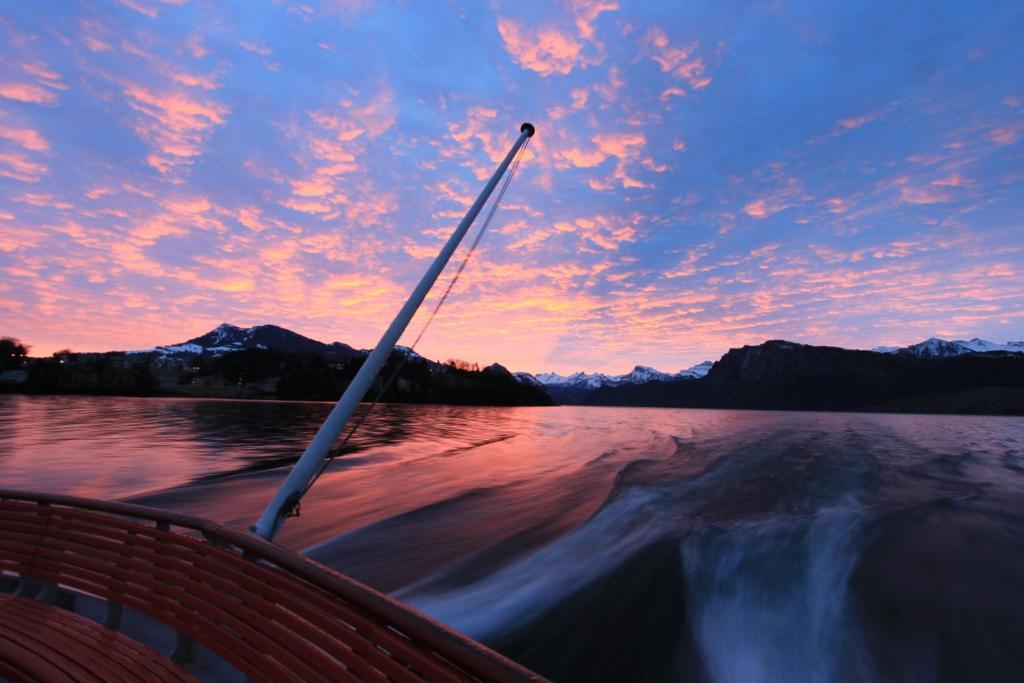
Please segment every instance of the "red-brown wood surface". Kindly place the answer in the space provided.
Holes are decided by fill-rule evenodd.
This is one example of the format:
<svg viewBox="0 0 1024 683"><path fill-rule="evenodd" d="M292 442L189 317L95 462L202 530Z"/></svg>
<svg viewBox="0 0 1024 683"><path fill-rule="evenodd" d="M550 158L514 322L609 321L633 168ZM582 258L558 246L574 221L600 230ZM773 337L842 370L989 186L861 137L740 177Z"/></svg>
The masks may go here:
<svg viewBox="0 0 1024 683"><path fill-rule="evenodd" d="M538 681L543 679L502 656L375 591L324 566L242 532L183 515L130 505L0 489L0 570L56 583L142 612L196 640L253 680L452 681ZM50 623L24 611L25 599L16 599L21 622L7 629L0 618L0 675L16 680L25 674L26 661L11 659L12 642L19 637L22 651L43 657L38 674L51 673L43 655L47 641L25 634L47 629L67 644L69 653L84 654L105 634L126 638L80 617L48 606ZM118 680L131 669L133 676L159 680L162 666L141 668L134 658L149 649L135 643L136 649L121 647L97 674L104 680ZM74 656L66 666L81 674L83 660ZM52 618L63 612L74 623ZM82 622L100 631L91 633Z"/></svg>
<svg viewBox="0 0 1024 683"><path fill-rule="evenodd" d="M165 656L125 636L78 615L31 599L0 594L0 675L14 681L191 681L195 679Z"/></svg>

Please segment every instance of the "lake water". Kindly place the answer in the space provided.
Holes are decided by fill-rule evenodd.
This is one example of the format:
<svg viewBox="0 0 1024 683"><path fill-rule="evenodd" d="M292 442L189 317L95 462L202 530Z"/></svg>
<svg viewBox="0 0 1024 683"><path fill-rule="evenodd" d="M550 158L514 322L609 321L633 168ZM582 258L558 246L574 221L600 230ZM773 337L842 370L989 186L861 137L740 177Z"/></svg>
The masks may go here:
<svg viewBox="0 0 1024 683"><path fill-rule="evenodd" d="M1019 679L1024 668L1024 422L1022 418L599 408L497 408L378 405L346 455L336 460L303 502L301 517L290 519L277 540L407 602L557 680L824 681L983 681ZM330 404L167 399L0 396L0 486L141 502L195 514L244 528L251 524L327 413Z"/></svg>

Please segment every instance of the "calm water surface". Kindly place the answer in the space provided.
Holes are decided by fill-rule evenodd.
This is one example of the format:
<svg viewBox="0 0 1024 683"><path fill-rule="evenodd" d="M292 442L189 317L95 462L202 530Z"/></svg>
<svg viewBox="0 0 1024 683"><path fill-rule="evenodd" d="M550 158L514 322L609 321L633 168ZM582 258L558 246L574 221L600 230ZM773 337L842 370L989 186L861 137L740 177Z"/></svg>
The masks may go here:
<svg viewBox="0 0 1024 683"><path fill-rule="evenodd" d="M1024 668L1024 418L590 408L482 408L381 405L303 503L301 517L290 520L278 540L404 600L557 680L898 681L1018 680ZM161 399L0 396L0 486L142 501L244 527L252 523L330 408L330 404Z"/></svg>

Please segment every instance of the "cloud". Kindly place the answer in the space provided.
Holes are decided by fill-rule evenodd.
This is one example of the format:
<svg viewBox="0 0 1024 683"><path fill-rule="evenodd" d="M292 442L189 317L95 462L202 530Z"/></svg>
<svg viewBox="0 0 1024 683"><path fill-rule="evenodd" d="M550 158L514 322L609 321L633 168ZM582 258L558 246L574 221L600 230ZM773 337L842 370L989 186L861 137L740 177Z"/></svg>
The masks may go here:
<svg viewBox="0 0 1024 683"><path fill-rule="evenodd" d="M672 46L665 31L660 28L651 28L644 34L641 45L648 56L659 64L661 70L685 81L694 90L701 89L709 85L713 80L706 74L706 67L702 59L694 56L697 47L696 43L686 47L678 47ZM669 94L682 94L674 91Z"/></svg>
<svg viewBox="0 0 1024 683"><path fill-rule="evenodd" d="M525 28L516 21L506 18L498 18L497 27L507 53L514 58L521 67L535 72L545 77L555 74L569 74L582 58L582 44L567 32L551 27L534 30Z"/></svg>
<svg viewBox="0 0 1024 683"><path fill-rule="evenodd" d="M761 199L750 202L744 206L744 211L749 216L756 218L763 218L773 213L767 206L766 200Z"/></svg>
<svg viewBox="0 0 1024 683"><path fill-rule="evenodd" d="M173 81L185 86L196 87L206 90L214 90L220 88L220 84L215 77L196 74L191 74L183 72L172 72L170 75Z"/></svg>
<svg viewBox="0 0 1024 683"><path fill-rule="evenodd" d="M0 96L12 100L30 103L43 104L55 104L57 101L57 95L51 91L39 85L22 83L2 83L0 86Z"/></svg>
<svg viewBox="0 0 1024 683"><path fill-rule="evenodd" d="M137 134L155 147L156 152L147 157L147 163L167 176L188 165L201 154L203 142L214 127L224 123L231 110L228 106L210 99L197 98L180 92L156 92L140 85L126 84L123 91L129 106L144 116L134 126Z"/></svg>
<svg viewBox="0 0 1024 683"><path fill-rule="evenodd" d="M169 210L175 213L185 214L190 215L202 213L209 211L212 207L211 203L205 197L191 197L193 198L173 199L168 199L163 201L163 205Z"/></svg>
<svg viewBox="0 0 1024 683"><path fill-rule="evenodd" d="M316 176L310 179L294 180L290 181L292 188L294 194L301 197L320 197L331 194L334 190L333 184L325 178Z"/></svg>
<svg viewBox="0 0 1024 683"><path fill-rule="evenodd" d="M1009 126L994 128L989 131L988 135L988 139L1000 145L1009 145L1015 143L1020 137L1023 130L1024 132L1024 125L1017 124Z"/></svg>
<svg viewBox="0 0 1024 683"><path fill-rule="evenodd" d="M916 187L905 186L900 188L900 198L903 203L914 205L928 205L942 203L950 201L950 197L946 192L937 190L927 187L920 188Z"/></svg>
<svg viewBox="0 0 1024 683"><path fill-rule="evenodd" d="M238 43L245 50L261 56L269 56L273 54L273 50L268 47L262 39L247 41L243 40Z"/></svg>
<svg viewBox="0 0 1024 683"><path fill-rule="evenodd" d="M600 164L607 158L608 154L601 149L583 150L574 147L559 151L559 155L576 167L581 168L589 168L594 167Z"/></svg>
<svg viewBox="0 0 1024 683"><path fill-rule="evenodd" d="M24 182L37 182L48 172L48 167L44 164L32 161L20 153L0 151L0 176L10 178Z"/></svg>
<svg viewBox="0 0 1024 683"><path fill-rule="evenodd" d="M572 7L575 17L575 24L580 35L584 40L595 40L595 31L593 23L602 13L618 10L620 6L618 2L611 0L573 0Z"/></svg>
<svg viewBox="0 0 1024 683"><path fill-rule="evenodd" d="M0 139L4 139L15 143L26 149L34 151L43 151L48 150L50 146L48 142L38 131L28 128L21 128L7 127L0 123Z"/></svg>
<svg viewBox="0 0 1024 683"><path fill-rule="evenodd" d="M608 155L624 159L630 158L646 145L646 136L640 132L632 132L630 133L604 133L595 135L592 139L600 151Z"/></svg>

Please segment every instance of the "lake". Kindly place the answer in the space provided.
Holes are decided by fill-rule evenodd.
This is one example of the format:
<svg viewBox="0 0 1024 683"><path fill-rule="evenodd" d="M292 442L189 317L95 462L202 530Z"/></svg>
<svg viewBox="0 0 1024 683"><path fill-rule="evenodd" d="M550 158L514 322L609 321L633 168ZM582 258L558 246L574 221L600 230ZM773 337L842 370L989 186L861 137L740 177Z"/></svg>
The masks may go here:
<svg viewBox="0 0 1024 683"><path fill-rule="evenodd" d="M514 408L378 405L343 456L331 465L277 541L379 588L558 680L859 681L1009 680L1020 675L1024 648L1024 418L571 407ZM133 501L194 514L243 528L253 523L332 405L319 403L92 397L37 397L0 395L0 486Z"/></svg>

